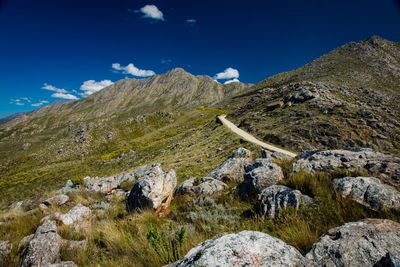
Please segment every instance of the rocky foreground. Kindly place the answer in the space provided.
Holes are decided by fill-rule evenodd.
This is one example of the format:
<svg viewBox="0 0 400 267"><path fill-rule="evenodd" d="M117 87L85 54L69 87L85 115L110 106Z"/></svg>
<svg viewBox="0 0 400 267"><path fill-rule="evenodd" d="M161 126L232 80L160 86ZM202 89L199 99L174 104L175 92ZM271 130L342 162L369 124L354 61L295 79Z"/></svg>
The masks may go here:
<svg viewBox="0 0 400 267"><path fill-rule="evenodd" d="M89 232L98 210L112 209L115 197L123 197L128 212L133 213L153 212L162 217L168 216L174 196L191 196L199 206L212 204L217 197L225 192L230 191L244 201L253 199L255 216L262 220L274 220L287 210L297 210L302 207L314 205L316 199L299 190L284 185L285 179L284 171L276 162L286 160L281 154L264 151L260 158L255 158L252 152L244 148L238 148L228 158L206 176L199 179L192 177L177 186L177 176L174 170L164 171L160 164L139 167L132 171L111 177L85 177L81 186L69 181L51 197L43 200L36 206L31 207L41 211L41 223L34 233L21 239L18 246L19 256L19 266L77 266L73 261L62 261L60 254L62 250L86 250L88 245L85 239L78 241L61 238L58 228L67 227L82 233ZM325 233L304 256L298 249L271 235L256 231L242 231L235 233L228 233L203 242L189 251L183 258L169 265L174 267L183 266L400 266L400 224L392 220L367 218L356 222L348 222ZM349 176L335 179L330 182L338 194L374 211L400 211L400 194L398 190L400 177L400 158L361 148L345 150L304 151L291 164L290 173L304 172L308 173L331 172L339 170L365 172L371 176ZM100 194L103 199L101 203L89 206L79 203L65 212L54 211L70 202L70 193L78 191ZM7 265L8 256L14 248L11 240L2 240L0 244L0 257L3 267ZM13 204L9 210L14 211L20 209L24 204L24 200ZM132 182L131 190L124 190L121 185Z"/></svg>

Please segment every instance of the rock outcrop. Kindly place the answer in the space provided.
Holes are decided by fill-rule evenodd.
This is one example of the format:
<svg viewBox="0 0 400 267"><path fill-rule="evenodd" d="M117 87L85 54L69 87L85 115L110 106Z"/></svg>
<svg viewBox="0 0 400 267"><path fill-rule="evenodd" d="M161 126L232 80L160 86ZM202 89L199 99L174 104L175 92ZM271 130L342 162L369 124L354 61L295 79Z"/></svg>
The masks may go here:
<svg viewBox="0 0 400 267"><path fill-rule="evenodd" d="M272 219L278 215L279 211L288 207L292 207L298 209L301 204L310 204L314 201L308 196L303 194L298 190L294 190L288 187L281 185L273 185L263 190L259 195L258 201L256 207L257 212L260 216L265 217Z"/></svg>
<svg viewBox="0 0 400 267"><path fill-rule="evenodd" d="M194 188L196 180L195 177L189 177L191 178L187 179L178 186L176 191L175 194L178 195L193 194L194 192Z"/></svg>
<svg viewBox="0 0 400 267"><path fill-rule="evenodd" d="M400 186L400 158L373 151L372 149L364 148L354 148L347 150L320 150L304 151L299 154L299 158L293 165L293 171L296 172L303 169L308 172L327 171L334 171L339 169L354 170L364 169L376 175L381 179L383 179L396 187Z"/></svg>
<svg viewBox="0 0 400 267"><path fill-rule="evenodd" d="M63 214L57 212L49 215L43 218L42 221L50 220L52 219L56 219L60 221L65 225L69 225L74 227L77 230L83 229L87 229L90 225L91 223L91 209L79 203L70 210L67 213Z"/></svg>
<svg viewBox="0 0 400 267"><path fill-rule="evenodd" d="M244 166L252 161L252 152L244 148L239 148L231 154L221 165L207 175L209 177L216 178L214 179L225 181L234 181L239 182L243 181Z"/></svg>
<svg viewBox="0 0 400 267"><path fill-rule="evenodd" d="M167 172L163 171L160 164L154 164L146 169L141 176L135 183L127 198L127 207L128 211L140 211L148 209L154 210L157 212L161 212L167 209L173 196L174 190L177 184L177 179L174 169Z"/></svg>
<svg viewBox="0 0 400 267"><path fill-rule="evenodd" d="M388 253L391 255L400 255L400 224L389 220L377 219L368 219L360 221L348 223L336 228L329 230L327 234L322 237L318 242L314 244L311 250L306 256L307 266L375 266L374 264L381 262Z"/></svg>
<svg viewBox="0 0 400 267"><path fill-rule="evenodd" d="M4 241L0 240L0 266L3 266L2 263L6 263L7 259L8 256L11 251L12 247L12 244L8 241Z"/></svg>
<svg viewBox="0 0 400 267"><path fill-rule="evenodd" d="M69 201L69 197L67 195L63 194L60 194L56 195L43 201L43 205L44 204L47 206L60 206L64 204Z"/></svg>
<svg viewBox="0 0 400 267"><path fill-rule="evenodd" d="M134 181L136 178L137 174L141 174L142 170L143 167L139 167L139 168L134 170L131 172L123 173L119 175L107 177L97 177L91 178L93 177L88 176L84 178L84 181L86 185L86 189L89 191L100 192L105 193L109 193L113 190L117 189L122 182L127 181Z"/></svg>
<svg viewBox="0 0 400 267"><path fill-rule="evenodd" d="M228 188L228 186L223 182L219 180L215 179L211 177L203 177L198 185L193 188L194 192L199 195L202 196L210 196L218 193Z"/></svg>
<svg viewBox="0 0 400 267"><path fill-rule="evenodd" d="M277 183L284 178L284 175L281 168L277 164L273 163L270 159L264 158L256 159L256 160L250 164L245 165L244 182L240 185L239 189L239 193L243 198L256 196L263 190L268 187Z"/></svg>
<svg viewBox="0 0 400 267"><path fill-rule="evenodd" d="M334 179L333 184L334 188L338 191L345 197L350 197L357 202L374 210L393 209L400 210L400 192L393 187L382 183L378 178L372 177L344 177L346 178Z"/></svg>
<svg viewBox="0 0 400 267"><path fill-rule="evenodd" d="M21 257L20 266L23 267L38 267L57 262L59 259L59 252L63 242L62 238L58 235L56 222L54 221L47 220L37 229L33 237L30 241L28 245L24 250Z"/></svg>
<svg viewBox="0 0 400 267"><path fill-rule="evenodd" d="M301 266L305 266L304 258L295 248L285 243L281 240L260 232L250 231L243 231L238 233L228 234L212 240L208 240L191 249L183 259L169 265L171 267L179 267L194 266L198 267L219 266L223 267L227 266Z"/></svg>

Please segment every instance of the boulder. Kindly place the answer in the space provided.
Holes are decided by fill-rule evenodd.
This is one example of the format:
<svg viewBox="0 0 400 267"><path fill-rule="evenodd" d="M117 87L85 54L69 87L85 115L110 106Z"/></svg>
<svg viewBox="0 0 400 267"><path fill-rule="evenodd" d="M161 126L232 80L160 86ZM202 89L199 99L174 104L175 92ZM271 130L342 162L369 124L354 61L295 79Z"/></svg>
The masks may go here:
<svg viewBox="0 0 400 267"><path fill-rule="evenodd" d="M12 244L8 241L4 241L0 240L0 266L2 266L1 262L2 263L7 261L7 258L10 253L12 248Z"/></svg>
<svg viewBox="0 0 400 267"><path fill-rule="evenodd" d="M64 194L72 192L76 190L80 189L80 185L75 185L71 180L67 180L64 186L65 187L63 187L56 192L59 194Z"/></svg>
<svg viewBox="0 0 400 267"><path fill-rule="evenodd" d="M252 152L244 148L239 148L231 154L220 166L208 174L208 177L212 177L212 178L224 181L234 181L239 182L243 181L244 166L252 161Z"/></svg>
<svg viewBox="0 0 400 267"><path fill-rule="evenodd" d="M22 267L38 267L57 262L59 259L59 253L62 243L62 238L58 235L56 222L48 220L39 226L34 235L27 246L24 250L21 256L20 265Z"/></svg>
<svg viewBox="0 0 400 267"><path fill-rule="evenodd" d="M280 152L273 151L273 152L263 149L261 152L261 158L263 158L273 160L290 160L293 158L289 156Z"/></svg>
<svg viewBox="0 0 400 267"><path fill-rule="evenodd" d="M264 233L253 231L243 231L238 233L227 234L215 239L205 241L189 251L187 255L182 259L169 265L171 267L179 267L194 266L198 267L219 266L221 267L240 266L305 266L305 260L298 250L291 246L285 243L281 240Z"/></svg>
<svg viewBox="0 0 400 267"><path fill-rule="evenodd" d="M211 177L205 177L201 178L200 183L196 186L193 189L196 194L202 196L210 196L220 192L228 188L228 186L223 182L219 180L215 179Z"/></svg>
<svg viewBox="0 0 400 267"><path fill-rule="evenodd" d="M383 260L387 255L400 255L400 224L389 220L377 219L367 219L360 221L347 223L339 227L329 230L327 234L322 237L318 242L314 244L311 250L306 256L307 266L374 266Z"/></svg>
<svg viewBox="0 0 400 267"><path fill-rule="evenodd" d="M310 204L314 201L308 196L302 194L299 190L295 190L285 186L281 185L272 185L262 191L259 195L258 201L256 205L256 209L258 214L263 217L267 217L271 219L275 218L278 214L281 209L285 209L289 206L298 209L301 204Z"/></svg>
<svg viewBox="0 0 400 267"><path fill-rule="evenodd" d="M374 210L393 209L400 209L400 192L393 187L389 185L383 184L378 178L372 177L346 177L342 178L333 180L333 185L336 190L341 193L342 196L347 197L351 197L355 201Z"/></svg>
<svg viewBox="0 0 400 267"><path fill-rule="evenodd" d="M190 178L186 180L178 186L176 191L175 193L176 195L193 194L194 192L195 181L195 177L190 177Z"/></svg>
<svg viewBox="0 0 400 267"><path fill-rule="evenodd" d="M177 183L177 179L174 169L167 172L163 171L160 164L154 164L143 171L142 176L135 183L127 198L127 207L128 211L139 211L149 209L155 210L157 212L161 212L168 208L174 192Z"/></svg>
<svg viewBox="0 0 400 267"><path fill-rule="evenodd" d="M91 209L79 203L65 214L62 214L57 212L43 218L42 221L44 221L52 219L56 219L60 221L65 225L69 225L74 226L75 230L86 229L90 226Z"/></svg>
<svg viewBox="0 0 400 267"><path fill-rule="evenodd" d="M262 158L256 160L250 164L245 165L244 182L240 185L239 190L239 194L243 197L250 197L258 195L261 191L268 187L277 183L284 178L284 175L281 168L277 164L273 163L270 159Z"/></svg>
<svg viewBox="0 0 400 267"><path fill-rule="evenodd" d="M42 203L46 205L47 206L60 206L64 204L69 201L69 197L67 195L63 194L59 194L57 195L47 199Z"/></svg>
<svg viewBox="0 0 400 267"><path fill-rule="evenodd" d="M378 177L387 181L396 187L400 187L400 158L373 151L372 149L364 148L353 148L348 150L319 150L303 151L298 156L298 160L293 165L293 171L297 172L303 169L308 172L327 171L334 171L339 169L354 170L366 169L368 171L375 174Z"/></svg>

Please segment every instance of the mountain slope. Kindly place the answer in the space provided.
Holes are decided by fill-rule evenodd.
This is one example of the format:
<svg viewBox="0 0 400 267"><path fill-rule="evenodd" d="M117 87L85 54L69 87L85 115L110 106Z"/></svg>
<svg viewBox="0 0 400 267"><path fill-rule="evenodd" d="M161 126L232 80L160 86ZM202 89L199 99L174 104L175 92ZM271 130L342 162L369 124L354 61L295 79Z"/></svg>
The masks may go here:
<svg viewBox="0 0 400 267"><path fill-rule="evenodd" d="M356 146L371 147L379 151L400 154L400 111L398 107L400 100L400 43L391 42L378 37L372 37L366 40L347 44L331 52L296 70L276 75L257 84L247 93L235 98L230 104L232 108L228 117L241 127L265 141L274 143L290 149L297 150L312 148L343 148Z"/></svg>

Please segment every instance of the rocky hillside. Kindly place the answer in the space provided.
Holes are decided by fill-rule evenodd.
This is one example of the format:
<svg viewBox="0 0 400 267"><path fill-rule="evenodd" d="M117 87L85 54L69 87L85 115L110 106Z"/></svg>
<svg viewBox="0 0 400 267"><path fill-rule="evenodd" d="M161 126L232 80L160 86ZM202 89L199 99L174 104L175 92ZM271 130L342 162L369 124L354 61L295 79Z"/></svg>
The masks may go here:
<svg viewBox="0 0 400 267"><path fill-rule="evenodd" d="M297 150L315 148L344 148L357 146L364 147L371 147L377 150L400 154L400 110L398 106L400 99L400 44L392 42L376 37L372 37L366 40L347 44L296 70L278 75L261 82L254 87L252 91L236 98L229 106L234 106L229 117L243 128L264 140L290 149Z"/></svg>

